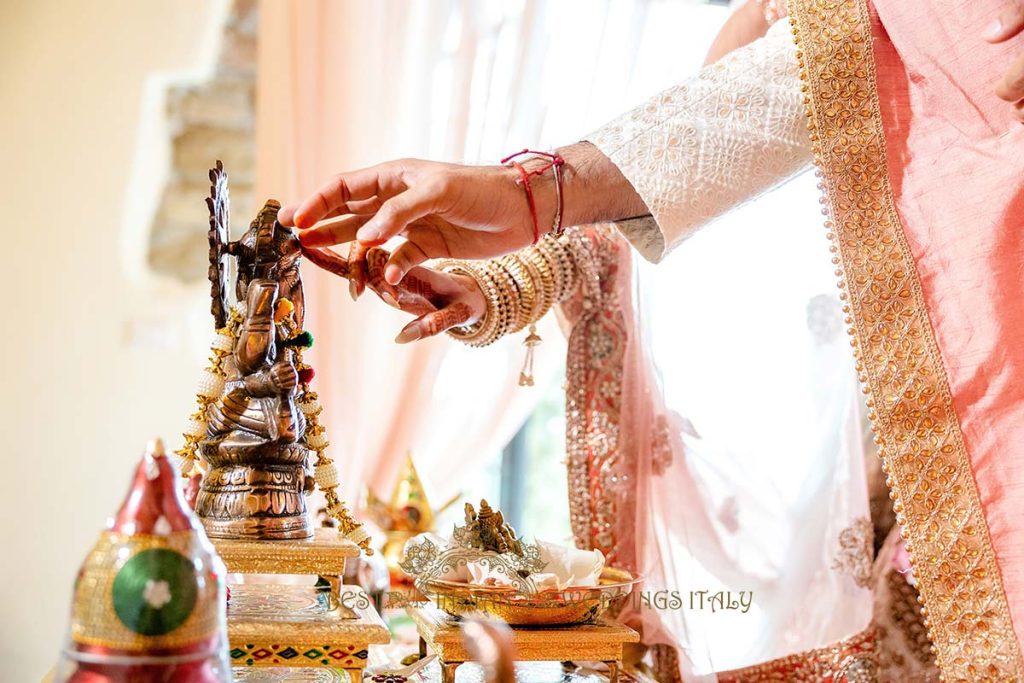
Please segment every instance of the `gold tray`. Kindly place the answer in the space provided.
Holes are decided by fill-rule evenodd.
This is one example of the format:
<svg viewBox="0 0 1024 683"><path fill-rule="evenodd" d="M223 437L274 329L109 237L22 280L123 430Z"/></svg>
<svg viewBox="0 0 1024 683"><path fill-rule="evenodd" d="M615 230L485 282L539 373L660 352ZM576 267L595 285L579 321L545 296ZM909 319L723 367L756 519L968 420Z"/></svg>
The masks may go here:
<svg viewBox="0 0 1024 683"><path fill-rule="evenodd" d="M455 617L486 616L500 620L512 626L557 626L590 623L623 601L640 580L624 570L606 567L601 574L599 586L590 587L574 587L556 591L544 591L533 594L525 594L510 586L487 586L431 579L416 581L417 588L440 609Z"/></svg>

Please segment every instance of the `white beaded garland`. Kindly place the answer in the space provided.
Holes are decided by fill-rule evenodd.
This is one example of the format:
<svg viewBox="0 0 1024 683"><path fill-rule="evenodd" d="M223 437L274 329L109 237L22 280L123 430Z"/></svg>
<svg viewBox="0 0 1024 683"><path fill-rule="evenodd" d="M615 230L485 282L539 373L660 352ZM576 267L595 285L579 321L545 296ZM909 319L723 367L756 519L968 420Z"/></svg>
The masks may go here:
<svg viewBox="0 0 1024 683"><path fill-rule="evenodd" d="M185 476L190 476L195 473L193 469L195 462L194 457L181 457L175 454L171 456L171 460L178 473Z"/></svg>
<svg viewBox="0 0 1024 683"><path fill-rule="evenodd" d="M197 387L197 394L202 397L212 399L219 397L223 390L224 386L224 378L216 374L210 370L205 370L200 376Z"/></svg>
<svg viewBox="0 0 1024 683"><path fill-rule="evenodd" d="M234 346L234 340L231 335L225 330L215 334L211 347L212 350L227 353L231 352Z"/></svg>
<svg viewBox="0 0 1024 683"><path fill-rule="evenodd" d="M326 436L326 431L322 431L315 434L307 433L306 438L306 444L310 449L318 451L326 449L330 443Z"/></svg>
<svg viewBox="0 0 1024 683"><path fill-rule="evenodd" d="M369 535L363 526L358 526L345 535L344 538L358 545L369 539Z"/></svg>
<svg viewBox="0 0 1024 683"><path fill-rule="evenodd" d="M307 417L313 416L318 414L321 412L322 408L321 404L318 399L308 399L297 404L303 414Z"/></svg>
<svg viewBox="0 0 1024 683"><path fill-rule="evenodd" d="M338 486L338 475L337 470L333 462L316 465L314 475L317 486L322 490L332 488Z"/></svg>
<svg viewBox="0 0 1024 683"><path fill-rule="evenodd" d="M195 437L205 437L207 430L207 423L205 419L198 419L192 416L188 422L185 429L184 434Z"/></svg>

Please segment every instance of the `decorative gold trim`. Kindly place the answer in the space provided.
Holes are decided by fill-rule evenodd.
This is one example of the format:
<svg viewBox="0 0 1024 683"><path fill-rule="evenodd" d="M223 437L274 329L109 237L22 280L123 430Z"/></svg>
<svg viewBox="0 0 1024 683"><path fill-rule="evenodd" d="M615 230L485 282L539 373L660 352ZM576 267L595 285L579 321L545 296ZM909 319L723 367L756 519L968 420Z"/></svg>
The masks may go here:
<svg viewBox="0 0 1024 683"><path fill-rule="evenodd" d="M360 669L366 666L369 645L390 643L390 633L366 594L356 586L343 586L341 606L331 607L316 598L316 592L305 586L277 586L253 584L232 585L232 594L228 612L229 655L234 666L259 666L318 667Z"/></svg>
<svg viewBox="0 0 1024 683"><path fill-rule="evenodd" d="M850 637L837 642L832 645L743 668L716 674L718 683L753 683L785 681L789 683L819 683L823 681L842 681L846 683L873 683L878 680L877 675L878 664L876 646L876 636L873 628L869 628Z"/></svg>
<svg viewBox="0 0 1024 683"><path fill-rule="evenodd" d="M624 643L639 643L639 633L608 618L602 618L594 623L540 628L511 628L511 636L516 652L516 661L564 661L577 660L600 661L621 661ZM407 608L406 611L415 624L420 638L445 662L457 662L474 661L471 650L466 647L459 620L432 606L419 608Z"/></svg>
<svg viewBox="0 0 1024 683"><path fill-rule="evenodd" d="M568 343L566 381L566 441L570 518L577 547L601 550L611 564L636 572L635 538L620 538L615 520L633 519L635 461L623 449L620 436L624 365L629 333L617 295L619 277L629 277L628 269L621 269L620 252L629 246L610 228L593 227L567 234L575 241L573 251L582 284L574 296L562 304L563 310L573 324Z"/></svg>
<svg viewBox="0 0 1024 683"><path fill-rule="evenodd" d="M1020 650L1011 625L1008 606L942 362L924 302L921 283L897 211L887 171L885 138L878 96L870 17L866 0L790 0L789 11L798 46L814 155L823 177L830 241L860 379L865 386L872 423L898 520L911 555L937 662L945 680L1019 680L1024 674Z"/></svg>
<svg viewBox="0 0 1024 683"><path fill-rule="evenodd" d="M360 551L359 546L340 535L335 528L316 528L311 538L288 540L210 539L230 573L305 574L343 575L346 559L359 557Z"/></svg>
<svg viewBox="0 0 1024 683"><path fill-rule="evenodd" d="M109 531L102 532L84 563L75 587L71 638L77 644L139 652L191 646L208 640L216 635L220 626L219 602L223 600L223 580L208 572L211 559L210 547L195 531L187 530L166 535L136 534L132 535ZM156 549L174 550L184 558L198 563L197 557L202 558L204 570L196 576L197 598L191 612L181 625L167 633L156 635L146 635L133 631L122 622L114 607L114 584L119 573L130 560L142 552Z"/></svg>

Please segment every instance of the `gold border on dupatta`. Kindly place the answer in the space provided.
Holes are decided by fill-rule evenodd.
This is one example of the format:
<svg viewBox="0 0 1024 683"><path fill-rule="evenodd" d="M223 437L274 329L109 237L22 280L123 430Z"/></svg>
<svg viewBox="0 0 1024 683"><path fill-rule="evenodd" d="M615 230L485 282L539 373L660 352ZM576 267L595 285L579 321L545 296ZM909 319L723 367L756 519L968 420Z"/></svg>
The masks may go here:
<svg viewBox="0 0 1024 683"><path fill-rule="evenodd" d="M886 146L877 89L870 16L866 0L789 0L790 19L797 42L814 153L826 198L824 212L859 374L901 530L911 557L937 662L945 681L1018 680L1024 678L1020 647L1015 638L1005 594L940 354L925 306L921 284L898 214L887 171Z"/></svg>

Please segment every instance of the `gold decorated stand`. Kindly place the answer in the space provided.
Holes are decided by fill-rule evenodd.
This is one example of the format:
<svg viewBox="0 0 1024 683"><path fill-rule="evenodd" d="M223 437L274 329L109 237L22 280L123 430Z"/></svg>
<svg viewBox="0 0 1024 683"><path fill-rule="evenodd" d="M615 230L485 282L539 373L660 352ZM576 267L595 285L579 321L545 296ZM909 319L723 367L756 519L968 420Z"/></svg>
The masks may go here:
<svg viewBox="0 0 1024 683"><path fill-rule="evenodd" d="M621 666L624 644L639 642L639 634L632 629L602 617L596 623L567 626L539 627L512 627L513 639L517 661L552 661L556 662L578 660L604 662L609 668L608 681L616 683ZM407 608L407 612L415 623L420 639L420 657L426 656L428 648L437 656L441 667L441 683L454 683L456 670L462 663L473 660L464 644L459 620L430 605L424 607Z"/></svg>
<svg viewBox="0 0 1024 683"><path fill-rule="evenodd" d="M327 669L346 672L352 682L362 681L362 671L367 666L369 645L389 643L390 633L361 588L342 584L346 558L357 558L360 551L356 544L341 537L335 529L316 529L313 538L289 541L262 541L215 539L214 544L230 573L255 574L302 574L318 576L317 585L257 584L233 584L228 610L229 653L234 667L278 667Z"/></svg>

